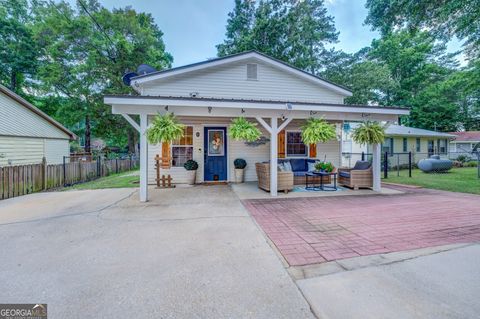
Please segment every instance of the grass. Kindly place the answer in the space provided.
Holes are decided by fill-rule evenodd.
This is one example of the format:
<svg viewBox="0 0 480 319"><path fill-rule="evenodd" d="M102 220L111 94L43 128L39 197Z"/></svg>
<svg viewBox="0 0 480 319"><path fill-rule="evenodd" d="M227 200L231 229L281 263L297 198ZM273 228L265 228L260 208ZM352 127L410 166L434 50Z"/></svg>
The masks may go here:
<svg viewBox="0 0 480 319"><path fill-rule="evenodd" d="M70 187L65 188L65 190L76 189L80 190L93 189L116 188L132 188L139 187L139 171L138 170L134 171L131 171L115 174L97 179L89 182L74 185Z"/></svg>
<svg viewBox="0 0 480 319"><path fill-rule="evenodd" d="M433 173L427 174L418 169L412 170L412 178L408 178L408 170L401 170L399 178L396 175L396 171L389 172L389 177L383 181L387 182L420 186L427 188L457 192L480 194L480 180L477 174L477 168L453 168L447 173Z"/></svg>

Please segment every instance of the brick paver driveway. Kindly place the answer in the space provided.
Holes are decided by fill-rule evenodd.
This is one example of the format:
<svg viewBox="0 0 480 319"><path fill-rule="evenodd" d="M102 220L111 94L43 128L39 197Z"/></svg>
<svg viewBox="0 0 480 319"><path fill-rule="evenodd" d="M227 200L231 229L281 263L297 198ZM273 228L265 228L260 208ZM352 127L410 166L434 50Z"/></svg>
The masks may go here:
<svg viewBox="0 0 480 319"><path fill-rule="evenodd" d="M245 200L245 205L291 266L311 264L345 258L450 244L480 241L480 195L423 190L409 190L403 195L381 195L305 198Z"/></svg>

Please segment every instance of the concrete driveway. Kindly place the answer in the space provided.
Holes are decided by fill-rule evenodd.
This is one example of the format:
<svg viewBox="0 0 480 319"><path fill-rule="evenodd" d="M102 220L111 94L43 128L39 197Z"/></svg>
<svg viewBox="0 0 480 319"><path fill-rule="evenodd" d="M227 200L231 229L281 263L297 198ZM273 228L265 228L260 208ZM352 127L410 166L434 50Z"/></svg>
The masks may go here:
<svg viewBox="0 0 480 319"><path fill-rule="evenodd" d="M139 204L135 190L125 189L39 193L0 202L0 284L0 302L5 303L48 303L49 318L236 318L313 318L309 306L258 228L229 187L221 186L198 187L170 190L151 190L152 201L146 204Z"/></svg>

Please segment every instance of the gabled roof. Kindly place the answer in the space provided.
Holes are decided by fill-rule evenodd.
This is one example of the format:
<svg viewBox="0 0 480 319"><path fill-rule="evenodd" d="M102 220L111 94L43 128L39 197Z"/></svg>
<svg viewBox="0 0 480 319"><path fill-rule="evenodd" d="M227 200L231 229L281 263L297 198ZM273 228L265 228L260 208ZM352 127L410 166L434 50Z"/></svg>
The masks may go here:
<svg viewBox="0 0 480 319"><path fill-rule="evenodd" d="M0 84L0 92L4 94L10 98L23 106L39 116L44 119L52 125L59 129L65 133L69 136L71 140L77 139L77 136L58 122L24 99L15 93L4 86Z"/></svg>
<svg viewBox="0 0 480 319"><path fill-rule="evenodd" d="M317 84L323 87L334 91L345 96L351 96L352 92L348 89L344 87L319 77L315 75L300 69L282 61L254 50L253 50L222 57L208 60L183 66L136 76L131 79L131 85L139 84L169 77L208 68L227 64L253 58L293 74Z"/></svg>
<svg viewBox="0 0 480 319"><path fill-rule="evenodd" d="M451 132L448 134L452 134L456 136L456 137L455 141L458 142L464 142L462 141L469 142L480 142L480 131L467 131L465 132Z"/></svg>

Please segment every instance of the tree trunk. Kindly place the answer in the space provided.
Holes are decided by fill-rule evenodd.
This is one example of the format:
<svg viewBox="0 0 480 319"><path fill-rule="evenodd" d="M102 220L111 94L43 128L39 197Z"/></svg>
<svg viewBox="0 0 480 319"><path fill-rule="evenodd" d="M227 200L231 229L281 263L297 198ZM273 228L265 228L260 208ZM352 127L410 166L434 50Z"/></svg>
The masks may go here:
<svg viewBox="0 0 480 319"><path fill-rule="evenodd" d="M128 142L128 151L131 155L132 154L136 152L136 146L135 148L136 142L136 136L137 132L132 130L133 129L128 128L127 134Z"/></svg>
<svg viewBox="0 0 480 319"><path fill-rule="evenodd" d="M86 153L90 153L91 151L91 133L90 120L89 115L86 115L85 118L85 145L84 150Z"/></svg>
<svg viewBox="0 0 480 319"><path fill-rule="evenodd" d="M14 92L16 92L17 84L17 73L14 71L12 71L10 78L10 90Z"/></svg>

